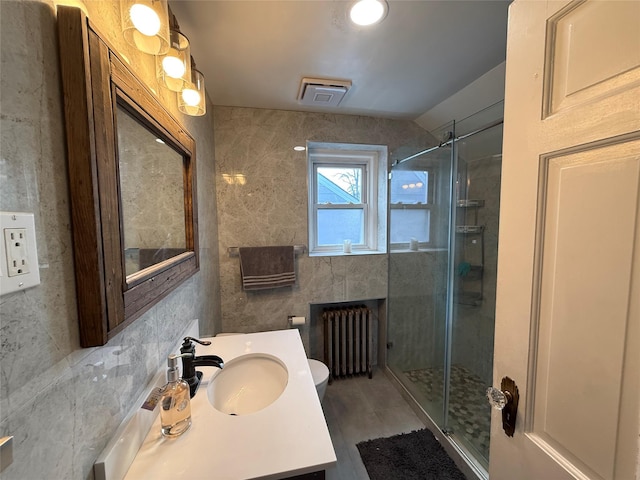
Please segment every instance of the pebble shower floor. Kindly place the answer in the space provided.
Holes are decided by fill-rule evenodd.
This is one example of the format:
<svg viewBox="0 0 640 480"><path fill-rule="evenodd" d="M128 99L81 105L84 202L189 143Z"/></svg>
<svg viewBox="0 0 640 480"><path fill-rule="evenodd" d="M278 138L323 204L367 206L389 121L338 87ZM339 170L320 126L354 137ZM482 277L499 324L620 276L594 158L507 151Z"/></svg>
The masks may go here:
<svg viewBox="0 0 640 480"><path fill-rule="evenodd" d="M488 464L489 454L489 442L491 411L485 393L488 386L476 376L463 366L453 365L451 369L449 412L449 423L448 428L456 435L465 439L465 444L475 450ZM435 404L442 401L443 381L443 368L427 368L407 371L404 372L407 377L424 395L427 400Z"/></svg>

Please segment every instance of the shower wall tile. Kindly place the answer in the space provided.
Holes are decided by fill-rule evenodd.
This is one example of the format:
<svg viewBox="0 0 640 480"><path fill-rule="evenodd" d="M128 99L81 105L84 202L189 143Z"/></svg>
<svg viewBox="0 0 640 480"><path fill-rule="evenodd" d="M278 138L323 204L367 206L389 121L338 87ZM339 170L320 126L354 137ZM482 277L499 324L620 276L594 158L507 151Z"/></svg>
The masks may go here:
<svg viewBox="0 0 640 480"><path fill-rule="evenodd" d="M248 332L287 328L287 315L303 315L309 317L310 304L363 300L387 297L387 255L318 257L298 256L296 263L298 281L294 287L257 292L244 292L241 288L238 258L228 256L227 247L307 244L307 166L306 153L293 151L293 147L309 141L387 145L391 151L426 132L412 122L369 117L216 106L214 112L217 202L219 210L219 238L222 316L222 330ZM304 345L309 346L309 325L301 329Z"/></svg>
<svg viewBox="0 0 640 480"><path fill-rule="evenodd" d="M41 285L0 297L0 436L14 435L14 463L2 472L2 480L52 478L85 480L93 478L92 465L146 384L154 375L184 329L192 319L199 318L202 334L214 334L221 329L218 266L218 251L212 114L197 118L187 118L178 113L174 94L169 95L157 87L153 57L136 53L119 35L120 15L118 2L85 2L89 16L112 44L133 63L138 74L196 139L201 270L103 347L81 349L79 344L66 148L55 11L52 1L2 1L0 10L0 210L34 212Z"/></svg>
<svg viewBox="0 0 640 480"><path fill-rule="evenodd" d="M394 320L389 323L389 336L387 340L393 342L394 346L388 354L395 367L405 370L441 365L444 358L444 325L446 302L446 293L447 251L432 250L428 251L393 253L390 258L389 269L389 316Z"/></svg>
<svg viewBox="0 0 640 480"><path fill-rule="evenodd" d="M453 327L454 347L452 351L452 360L454 364L459 364L464 366L488 385L492 383L493 370L492 366L494 334L496 286L497 280L497 264L501 169L501 156L489 156L466 162L467 198L484 200L484 207L478 209L478 225L485 225L484 238L483 300L480 306L457 305L457 315Z"/></svg>

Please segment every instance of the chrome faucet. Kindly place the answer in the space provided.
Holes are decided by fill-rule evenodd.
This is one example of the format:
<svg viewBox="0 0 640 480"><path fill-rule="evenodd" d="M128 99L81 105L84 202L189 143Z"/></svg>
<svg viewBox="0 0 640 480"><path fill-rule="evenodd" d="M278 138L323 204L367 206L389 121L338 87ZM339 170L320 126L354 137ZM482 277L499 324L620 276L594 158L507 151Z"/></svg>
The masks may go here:
<svg viewBox="0 0 640 480"><path fill-rule="evenodd" d="M194 342L204 345L210 345L211 341L204 341L196 339L192 337L185 337L182 345L180 351L182 355L182 377L189 385L191 398L194 397L200 384L203 373L195 370L196 367L211 366L222 369L224 366L224 362L218 355L205 355L196 357L195 352L195 346Z"/></svg>

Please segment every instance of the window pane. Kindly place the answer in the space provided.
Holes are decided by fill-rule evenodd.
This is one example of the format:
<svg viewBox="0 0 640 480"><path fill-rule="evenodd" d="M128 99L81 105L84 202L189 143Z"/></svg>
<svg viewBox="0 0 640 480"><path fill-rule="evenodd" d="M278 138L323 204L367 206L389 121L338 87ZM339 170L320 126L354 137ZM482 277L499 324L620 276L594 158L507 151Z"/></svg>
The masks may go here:
<svg viewBox="0 0 640 480"><path fill-rule="evenodd" d="M341 245L345 239L351 240L354 245L359 244L363 244L364 218L364 213L362 209L318 209L317 214L318 223L317 228L319 246L328 245Z"/></svg>
<svg viewBox="0 0 640 480"><path fill-rule="evenodd" d="M361 204L363 192L362 184L363 180L363 167L317 167L317 203L322 204L330 203L333 204Z"/></svg>
<svg viewBox="0 0 640 480"><path fill-rule="evenodd" d="M390 195L391 203L416 204L420 203L424 204L428 204L428 188L429 172L425 171L401 170L395 170L392 176L390 190Z"/></svg>
<svg viewBox="0 0 640 480"><path fill-rule="evenodd" d="M421 209L391 209L390 216L390 243L409 243L411 238L415 238L420 242L428 242L430 233L429 222L430 224L430 211Z"/></svg>

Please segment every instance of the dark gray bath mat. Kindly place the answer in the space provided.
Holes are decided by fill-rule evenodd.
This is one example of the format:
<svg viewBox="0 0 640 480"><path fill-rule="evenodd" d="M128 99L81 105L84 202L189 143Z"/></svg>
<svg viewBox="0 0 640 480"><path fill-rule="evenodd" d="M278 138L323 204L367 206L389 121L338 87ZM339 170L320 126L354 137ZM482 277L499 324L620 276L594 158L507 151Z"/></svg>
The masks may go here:
<svg viewBox="0 0 640 480"><path fill-rule="evenodd" d="M402 434L386 438L382 438L361 442L356 445L371 480L388 480L392 479L405 480L467 480L433 435L429 430L423 429L406 434Z"/></svg>

